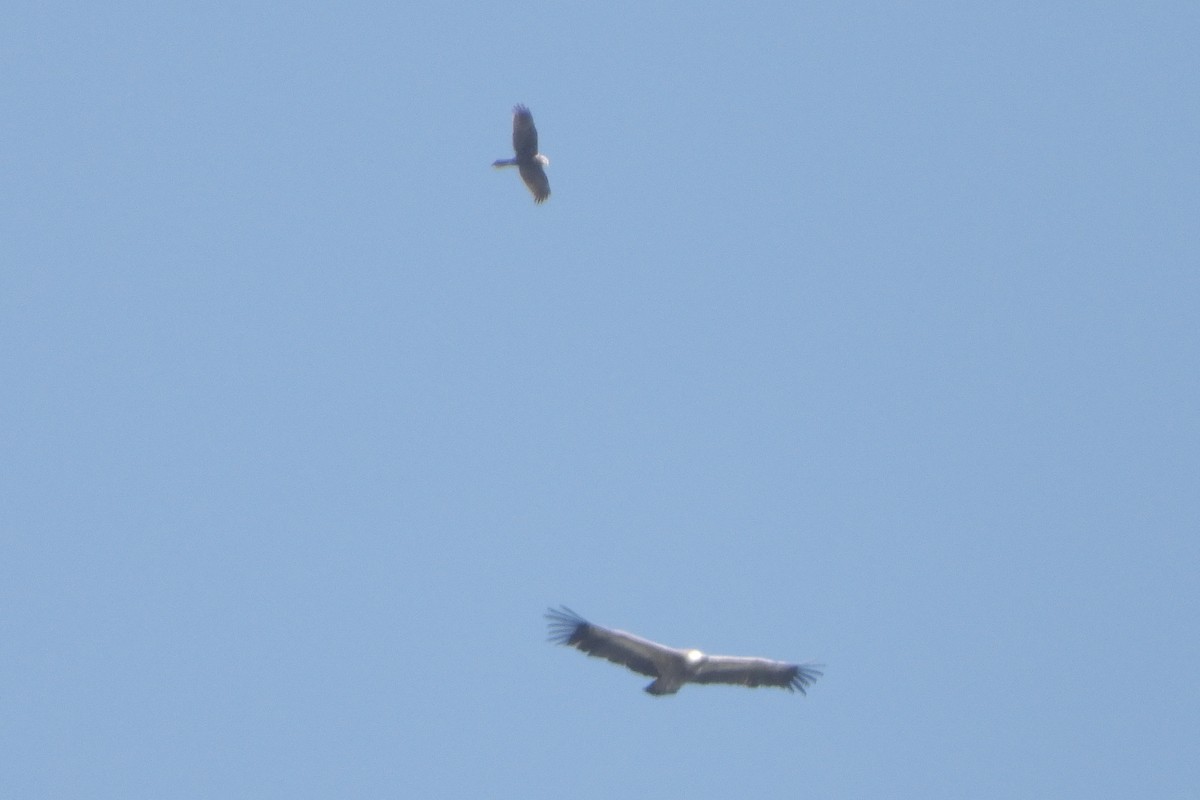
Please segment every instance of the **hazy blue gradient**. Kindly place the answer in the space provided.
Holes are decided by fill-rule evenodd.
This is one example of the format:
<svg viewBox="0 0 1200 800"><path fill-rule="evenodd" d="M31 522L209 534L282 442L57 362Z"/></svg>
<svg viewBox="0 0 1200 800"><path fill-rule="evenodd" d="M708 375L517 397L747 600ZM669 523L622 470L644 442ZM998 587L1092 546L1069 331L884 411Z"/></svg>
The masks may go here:
<svg viewBox="0 0 1200 800"><path fill-rule="evenodd" d="M0 29L0 793L12 798L689 798L1193 798L1200 783L1200 579L1200 7L1193 3L665 3L399 3L14 3ZM679 646L828 664L810 695L691 686L670 699L645 696L642 677L545 642L543 609L563 602L596 621ZM510 107L520 101L535 113L554 197L538 208L514 172L489 166L510 153Z"/></svg>

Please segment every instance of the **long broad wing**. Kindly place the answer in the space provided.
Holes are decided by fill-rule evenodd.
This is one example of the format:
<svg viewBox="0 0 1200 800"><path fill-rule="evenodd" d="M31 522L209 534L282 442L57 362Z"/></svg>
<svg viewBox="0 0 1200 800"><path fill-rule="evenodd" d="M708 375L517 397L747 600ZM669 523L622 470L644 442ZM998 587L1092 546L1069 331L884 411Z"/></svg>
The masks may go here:
<svg viewBox="0 0 1200 800"><path fill-rule="evenodd" d="M550 195L549 180L541 164L537 160L530 162L522 162L518 165L520 174L524 182L533 195L536 203L543 203Z"/></svg>
<svg viewBox="0 0 1200 800"><path fill-rule="evenodd" d="M658 664L681 657L679 651L622 631L609 629L590 623L566 607L558 609L549 609L545 616L549 620L550 638L554 642L571 646L594 657L599 657L624 666L635 672L652 677L660 676Z"/></svg>
<svg viewBox="0 0 1200 800"><path fill-rule="evenodd" d="M720 683L753 687L766 686L777 687L806 694L806 689L823 674L816 664L795 664L759 658L720 656L709 656L701 665L691 680L696 683Z"/></svg>
<svg viewBox="0 0 1200 800"><path fill-rule="evenodd" d="M537 132L531 112L524 105L516 105L513 110L513 147L517 157L520 161L531 160L538 152L538 143Z"/></svg>

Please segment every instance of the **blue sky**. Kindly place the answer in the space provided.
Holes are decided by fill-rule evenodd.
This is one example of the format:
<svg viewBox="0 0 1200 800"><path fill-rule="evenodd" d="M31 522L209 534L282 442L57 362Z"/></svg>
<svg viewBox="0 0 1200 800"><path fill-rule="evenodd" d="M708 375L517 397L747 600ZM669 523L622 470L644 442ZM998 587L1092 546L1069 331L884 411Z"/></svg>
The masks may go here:
<svg viewBox="0 0 1200 800"><path fill-rule="evenodd" d="M16 4L0 34L4 109L0 226L0 795L17 798L610 797L1192 797L1200 784L1197 613L1200 608L1200 190L1197 7L1192 3L992 4L522 4L135 4ZM810 695L691 686L670 699L645 696L643 677L546 642L542 610L562 602L601 623L681 646L828 664ZM488 166L509 153L511 105L534 110L554 195L536 207L515 174Z"/></svg>

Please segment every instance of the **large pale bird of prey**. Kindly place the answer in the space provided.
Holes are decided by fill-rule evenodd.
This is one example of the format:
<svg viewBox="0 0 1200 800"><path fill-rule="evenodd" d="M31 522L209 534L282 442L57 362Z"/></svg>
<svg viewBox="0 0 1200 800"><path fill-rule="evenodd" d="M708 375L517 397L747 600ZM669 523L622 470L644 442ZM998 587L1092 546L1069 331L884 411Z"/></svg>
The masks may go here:
<svg viewBox="0 0 1200 800"><path fill-rule="evenodd" d="M550 195L549 181L543 168L549 164L549 159L538 152L538 136L531 112L523 105L517 104L513 110L513 147L516 154L515 158L495 160L493 167L517 166L521 177L533 195L536 203L543 203Z"/></svg>
<svg viewBox="0 0 1200 800"><path fill-rule="evenodd" d="M687 683L711 684L716 683L751 687L770 686L806 694L806 689L823 674L818 668L823 665L809 663L795 664L759 658L709 655L694 649L676 649L618 630L609 629L590 623L565 606L558 609L549 609L545 616L549 621L550 641L571 646L591 656L603 658L655 679L644 690L653 695L672 695Z"/></svg>

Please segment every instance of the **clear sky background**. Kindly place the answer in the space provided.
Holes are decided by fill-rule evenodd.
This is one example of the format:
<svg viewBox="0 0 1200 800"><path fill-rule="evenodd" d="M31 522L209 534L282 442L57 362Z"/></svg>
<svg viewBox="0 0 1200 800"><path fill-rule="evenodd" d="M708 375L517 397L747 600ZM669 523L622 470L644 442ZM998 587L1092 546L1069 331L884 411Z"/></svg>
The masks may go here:
<svg viewBox="0 0 1200 800"><path fill-rule="evenodd" d="M866 798L1194 798L1200 783L1200 156L1200 7L1193 3L426 3L15 3L0 27L0 412L0 796L8 798ZM698 685L661 700L640 691L648 679L545 641L544 608L564 602L589 618L670 644L828 665L809 695ZM520 101L534 110L554 195L537 207L515 173L489 167L510 152L510 106Z"/></svg>

